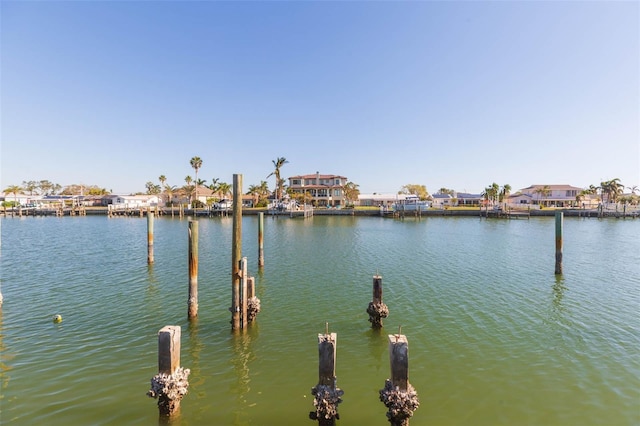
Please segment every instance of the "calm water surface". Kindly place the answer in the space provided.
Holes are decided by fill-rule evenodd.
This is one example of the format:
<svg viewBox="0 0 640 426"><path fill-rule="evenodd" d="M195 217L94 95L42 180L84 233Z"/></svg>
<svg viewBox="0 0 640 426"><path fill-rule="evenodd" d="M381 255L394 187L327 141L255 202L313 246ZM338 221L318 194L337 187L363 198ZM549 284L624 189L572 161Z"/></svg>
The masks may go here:
<svg viewBox="0 0 640 426"><path fill-rule="evenodd" d="M155 265L146 266L146 219L90 217L1 218L1 280L4 303L0 312L0 423L10 425L158 425L156 401L145 396L151 378L157 371L157 331L165 325L182 326L182 366L191 369L190 387L176 425L312 425L307 414L314 409L310 390L317 382L317 335L324 332L326 322L337 335L337 385L345 391L339 410L342 425L388 425L378 394L389 374L387 338L401 327L409 342L409 377L421 400L410 425L638 425L640 416L640 220L564 218L564 276L555 277L554 218L506 221L471 218L430 218L399 220L377 218L317 217L311 219L265 218L265 269L257 269L257 217L243 218L243 253L255 278L263 310L245 335L231 334L231 218L199 219L199 318L190 324L187 320L187 220L160 218L155 220ZM372 295L372 278L378 272L383 278L384 300L391 312L381 333L371 330L366 309ZM53 314L63 315L63 323L52 324Z"/></svg>

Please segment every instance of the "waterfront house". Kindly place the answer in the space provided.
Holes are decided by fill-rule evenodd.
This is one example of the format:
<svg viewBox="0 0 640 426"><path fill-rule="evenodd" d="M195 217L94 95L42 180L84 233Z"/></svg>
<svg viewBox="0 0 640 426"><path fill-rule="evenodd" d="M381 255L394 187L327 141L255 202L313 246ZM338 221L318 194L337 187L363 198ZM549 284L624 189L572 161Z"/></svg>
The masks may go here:
<svg viewBox="0 0 640 426"><path fill-rule="evenodd" d="M289 189L292 193L302 195L307 193L311 200L311 204L315 206L334 207L342 207L345 203L344 193L342 189L347 182L347 178L339 175L323 174L316 172L315 174L301 175L289 177Z"/></svg>
<svg viewBox="0 0 640 426"><path fill-rule="evenodd" d="M372 194L359 194L358 199L355 205L364 206L386 207L390 208L398 199L401 195L395 194L382 194L374 193Z"/></svg>
<svg viewBox="0 0 640 426"><path fill-rule="evenodd" d="M457 200L457 206L481 206L484 200L482 194L476 194L468 193L458 192L454 195Z"/></svg>
<svg viewBox="0 0 640 426"><path fill-rule="evenodd" d="M452 195L448 194L439 193L431 195L432 200L432 204L434 208L443 208L455 205L455 199Z"/></svg>
<svg viewBox="0 0 640 426"><path fill-rule="evenodd" d="M158 205L159 199L159 195L112 195L114 194L105 196L102 200L103 205L110 206L114 209L133 209L155 207Z"/></svg>
<svg viewBox="0 0 640 426"><path fill-rule="evenodd" d="M41 195L32 195L21 193L15 194L11 193L5 192L0 195L0 201L14 203L18 206L30 206L40 204L42 197Z"/></svg>
<svg viewBox="0 0 640 426"><path fill-rule="evenodd" d="M509 204L525 204L529 203L533 205L563 207L583 207L581 206L590 207L593 205L597 206L597 202L595 197L586 196L581 202L576 199L582 193L582 188L575 187L570 185L561 184L555 185L533 185L522 189L512 196L509 197Z"/></svg>

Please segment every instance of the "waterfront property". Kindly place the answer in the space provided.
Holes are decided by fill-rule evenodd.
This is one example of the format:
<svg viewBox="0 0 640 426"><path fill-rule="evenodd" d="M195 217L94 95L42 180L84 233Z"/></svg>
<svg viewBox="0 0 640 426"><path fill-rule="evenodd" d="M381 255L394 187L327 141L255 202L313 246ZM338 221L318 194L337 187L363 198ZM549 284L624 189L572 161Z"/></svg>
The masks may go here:
<svg viewBox="0 0 640 426"><path fill-rule="evenodd" d="M596 207L600 201L595 195L586 195L582 201L577 201L577 197L581 194L582 189L574 186L562 184L563 185L533 185L522 189L508 197L508 204L515 205L521 204L541 206L542 205L560 207L584 207L589 208Z"/></svg>
<svg viewBox="0 0 640 426"><path fill-rule="evenodd" d="M342 189L347 182L347 178L339 175L323 174L316 172L315 174L301 175L289 177L289 190L295 194L305 195L310 198L304 202L310 202L313 206L320 207L341 207L345 204L346 200Z"/></svg>

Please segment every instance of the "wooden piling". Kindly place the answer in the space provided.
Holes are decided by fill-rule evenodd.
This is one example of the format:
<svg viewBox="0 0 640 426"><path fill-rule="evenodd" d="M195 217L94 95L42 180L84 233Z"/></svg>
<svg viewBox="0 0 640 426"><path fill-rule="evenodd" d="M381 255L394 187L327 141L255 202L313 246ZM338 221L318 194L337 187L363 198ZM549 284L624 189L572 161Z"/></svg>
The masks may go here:
<svg viewBox="0 0 640 426"><path fill-rule="evenodd" d="M380 390L380 399L388 409L386 416L392 426L408 426L410 417L412 417L415 410L419 407L419 403L417 393L410 384L408 378L408 342L406 336L398 334L388 336L389 342L389 349L391 378L385 381L385 385L384 389Z"/></svg>
<svg viewBox="0 0 640 426"><path fill-rule="evenodd" d="M341 396L345 393L342 390L336 387L336 377L335 372L337 340L337 333L328 333L328 324L326 334L318 334L319 372L318 384L311 391L314 396L314 404L316 411L309 413L309 417L313 420L317 420L319 425L327 426L335 424L336 419L339 419L338 408L338 404L342 402Z"/></svg>
<svg viewBox="0 0 640 426"><path fill-rule="evenodd" d="M188 238L189 236L189 251L188 255L189 273L189 284L188 307L188 319L195 319L198 314L198 222L193 220L189 221Z"/></svg>
<svg viewBox="0 0 640 426"><path fill-rule="evenodd" d="M183 396L186 395L188 388L188 377L190 373L190 369L183 369L180 365L180 350L181 330L181 326L165 326L158 332L158 374L151 379L151 388L147 393L148 396L158 399L158 405L159 413L161 417L173 416L179 412L180 402Z"/></svg>
<svg viewBox="0 0 640 426"><path fill-rule="evenodd" d="M148 264L154 264L154 215L151 211L147 216L147 230L148 250L148 254L147 258Z"/></svg>
<svg viewBox="0 0 640 426"><path fill-rule="evenodd" d="M555 211L555 244L556 250L555 259L556 257L555 266L555 274L558 275L563 273L563 235L562 237L563 229L563 212L559 211Z"/></svg>
<svg viewBox="0 0 640 426"><path fill-rule="evenodd" d="M165 326L158 332L158 372L164 374L170 375L174 374L177 369L180 365L181 337L181 326Z"/></svg>
<svg viewBox="0 0 640 426"><path fill-rule="evenodd" d="M248 322L248 297L247 293L248 289L247 257L243 257L240 262L241 282L240 308L241 316L241 328L246 329Z"/></svg>
<svg viewBox="0 0 640 426"><path fill-rule="evenodd" d="M231 309L232 313L232 330L238 330L241 328L240 295L240 262L242 251L242 174L233 174L233 213L232 236L232 305Z"/></svg>
<svg viewBox="0 0 640 426"><path fill-rule="evenodd" d="M405 335L396 334L396 335L388 335L389 343L389 350L391 373L391 381L393 386L398 388L402 391L406 391L408 384L408 342Z"/></svg>
<svg viewBox="0 0 640 426"><path fill-rule="evenodd" d="M259 224L258 222L258 266L263 268L264 264L264 213L261 211L258 215Z"/></svg>
<svg viewBox="0 0 640 426"><path fill-rule="evenodd" d="M367 308L367 312L369 315L369 320L372 324L372 328L382 328L383 324L383 320L382 319L387 317L389 313L388 307L382 302L382 277L376 274L373 278L373 293L372 302L370 302Z"/></svg>

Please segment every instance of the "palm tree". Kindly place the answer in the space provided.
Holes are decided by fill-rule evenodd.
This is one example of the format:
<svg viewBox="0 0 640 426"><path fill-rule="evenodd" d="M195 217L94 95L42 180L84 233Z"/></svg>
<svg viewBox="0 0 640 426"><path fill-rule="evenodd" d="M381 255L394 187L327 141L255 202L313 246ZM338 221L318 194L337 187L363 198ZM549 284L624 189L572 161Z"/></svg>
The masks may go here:
<svg viewBox="0 0 640 426"><path fill-rule="evenodd" d="M201 167L203 162L201 158L197 156L194 156L190 161L190 165L194 168L195 172L195 195L197 201L198 199L198 171Z"/></svg>
<svg viewBox="0 0 640 426"><path fill-rule="evenodd" d="M187 194L189 198L189 204L191 204L192 200L193 188L191 185L192 181L193 183L193 178L189 175L187 175L184 180L185 180L186 185L185 185L184 189Z"/></svg>
<svg viewBox="0 0 640 426"><path fill-rule="evenodd" d="M276 200L281 199L282 193L282 186L283 182L280 176L280 170L283 165L288 163L285 157L279 157L275 160L272 160L275 170L267 176L267 179L272 176L275 176L276 180L276 190L275 188Z"/></svg>
<svg viewBox="0 0 640 426"><path fill-rule="evenodd" d="M168 202L170 202L173 206L173 193L177 191L177 187L175 186L173 186L165 185L165 193L166 193L168 198Z"/></svg>
<svg viewBox="0 0 640 426"><path fill-rule="evenodd" d="M621 195L624 187L620 182L620 178L616 178L611 180L601 182L600 185L603 201L606 194L607 198L607 203L615 202L619 195Z"/></svg>
<svg viewBox="0 0 640 426"><path fill-rule="evenodd" d="M630 190L632 195L636 195L636 193L638 190L638 186L636 185L629 187L626 188Z"/></svg>
<svg viewBox="0 0 640 426"><path fill-rule="evenodd" d="M342 189L344 193L344 197L347 202L347 205L349 205L349 202L353 202L358 199L359 193L360 195L359 185L356 184L352 182L347 182L343 187Z"/></svg>
<svg viewBox="0 0 640 426"><path fill-rule="evenodd" d="M509 197L512 187L508 184L504 184L500 192L500 195L503 201L507 198Z"/></svg>
<svg viewBox="0 0 640 426"><path fill-rule="evenodd" d="M17 185L11 185L4 190L4 193L14 194L14 207L18 205L17 198L17 194L23 191L23 188Z"/></svg>
<svg viewBox="0 0 640 426"><path fill-rule="evenodd" d="M158 179L160 182L160 187L163 188L165 187L165 184L166 180L167 180L165 175L160 175Z"/></svg>
<svg viewBox="0 0 640 426"><path fill-rule="evenodd" d="M227 195L231 193L232 189L231 185L225 182L222 182L218 184L218 191L222 196L222 198L226 198Z"/></svg>

